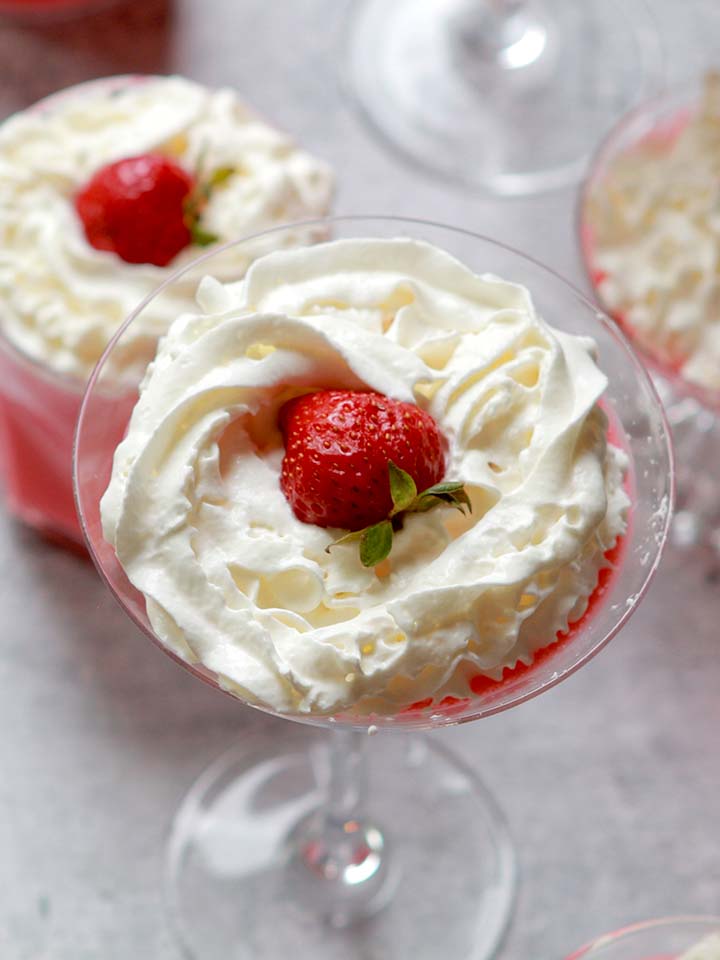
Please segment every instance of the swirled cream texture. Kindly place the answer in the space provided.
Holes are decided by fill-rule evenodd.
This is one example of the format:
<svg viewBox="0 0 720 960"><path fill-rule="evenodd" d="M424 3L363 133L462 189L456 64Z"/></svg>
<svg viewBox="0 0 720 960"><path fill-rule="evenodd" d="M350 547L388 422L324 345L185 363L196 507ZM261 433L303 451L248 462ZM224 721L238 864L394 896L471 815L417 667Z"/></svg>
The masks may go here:
<svg viewBox="0 0 720 960"><path fill-rule="evenodd" d="M594 361L592 342L552 330L536 313L526 288L489 276L478 276L436 247L408 239L358 239L269 254L253 264L242 282L226 285L205 279L197 295L203 312L178 319L161 345L114 461L112 479L102 501L103 530L133 584L145 595L152 625L166 646L189 661L204 663L232 693L283 712L330 714L348 710L389 714L425 697L466 696L477 673L500 679L504 667L532 661L535 651L583 613L609 549L625 528L624 455L606 442L606 417L597 404L607 382ZM283 445L276 425L279 406L296 393L336 387L373 390L421 406L433 415L449 444L447 477L463 480L474 505L471 518L449 508L409 516L383 568L362 568L355 543L325 549L341 533L297 521L279 487Z"/></svg>
<svg viewBox="0 0 720 960"><path fill-rule="evenodd" d="M148 152L163 152L191 171L232 167L236 172L214 191L203 217L203 228L227 241L286 222L327 213L334 183L329 168L252 114L231 89L212 90L180 77L119 77L74 87L6 120L0 127L0 323L7 337L24 352L60 373L85 380L121 321L181 264L198 256L200 248L190 247L165 268L127 263L113 253L94 249L87 241L73 204L74 195L102 165ZM119 377L124 367L142 366L154 355L156 341L181 310L191 307L197 282L171 297L158 298L144 313L135 336L114 359ZM228 275L239 276L251 257L272 248L271 238L226 256Z"/></svg>
<svg viewBox="0 0 720 960"><path fill-rule="evenodd" d="M605 304L628 325L650 352L678 368L685 379L711 389L720 389L720 73L708 77L703 101L692 116L681 115L613 160L591 194L587 207L593 265L599 272L598 289Z"/></svg>
<svg viewBox="0 0 720 960"><path fill-rule="evenodd" d="M682 954L681 960L720 960L720 933L710 935L691 948L686 952Z"/></svg>

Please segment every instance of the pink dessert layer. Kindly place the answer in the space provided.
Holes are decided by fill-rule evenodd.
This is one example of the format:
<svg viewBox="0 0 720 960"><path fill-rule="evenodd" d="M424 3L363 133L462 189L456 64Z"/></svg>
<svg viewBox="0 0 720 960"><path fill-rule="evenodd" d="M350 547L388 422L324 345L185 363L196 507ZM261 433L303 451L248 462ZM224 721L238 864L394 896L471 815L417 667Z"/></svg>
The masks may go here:
<svg viewBox="0 0 720 960"><path fill-rule="evenodd" d="M0 12L27 11L31 12L35 11L42 12L72 10L85 8L102 7L107 5L107 0L0 0Z"/></svg>
<svg viewBox="0 0 720 960"><path fill-rule="evenodd" d="M75 389L16 354L9 346L2 344L0 348L0 458L4 479L6 502L11 513L47 535L81 544L82 537L75 509L72 484L72 452L74 431L82 396L80 385Z"/></svg>
<svg viewBox="0 0 720 960"><path fill-rule="evenodd" d="M580 246L587 274L597 298L611 317L631 340L635 339L635 329L622 310L612 310L604 303L600 288L604 281L608 279L609 274L597 266L596 257L596 238L592 225L583 217L580 229ZM659 121L656 127L637 139L634 149L650 146L662 150L670 149L692 120L694 113L690 108L684 108L672 116ZM689 358L679 354L673 354L667 350L661 351L646 343L643 347L660 373L673 379L678 376L682 376L682 369ZM623 151L625 155L634 152L632 146Z"/></svg>
<svg viewBox="0 0 720 960"><path fill-rule="evenodd" d="M75 507L72 476L74 435L84 387L46 371L21 355L0 339L0 462L7 508L15 516L49 538L71 548L84 550L84 540ZM137 398L137 391L103 396L95 390L93 416L104 429L119 415L125 424ZM104 438L99 436L90 453L97 447L99 462L105 449Z"/></svg>
<svg viewBox="0 0 720 960"><path fill-rule="evenodd" d="M608 278L608 274L596 265L594 232L590 224L584 223L581 229L581 247L588 275L597 298L611 317L631 340L635 340L635 331L633 326L628 320L624 312L619 310L612 310L604 304L600 288L602 284ZM656 350L651 359L660 367L662 372L676 376L680 375L687 358L680 355L671 355L667 352L662 356Z"/></svg>
<svg viewBox="0 0 720 960"><path fill-rule="evenodd" d="M627 533L604 555L609 565L600 571L597 585L590 597L584 614L569 626L568 631L558 632L555 641L536 652L530 664L519 663L514 668L505 668L502 678L496 680L480 673L470 679L469 684L472 694L483 699L486 706L491 704L493 699L501 699L506 685L514 680L531 676L546 662L555 658L582 630L594 615L619 573ZM418 701L403 709L400 713L410 718L430 709L445 716L464 713L472 703L472 698L447 696L437 701L431 698Z"/></svg>
<svg viewBox="0 0 720 960"><path fill-rule="evenodd" d="M72 478L72 459L75 427L85 387L25 357L0 336L0 465L7 508L13 515L50 538L72 548L83 548L83 539L75 508ZM76 93L79 87L95 88L101 86L109 89L145 82L150 78L140 75L129 75L93 80L58 92L34 104L30 109L40 112ZM28 11L57 10L106 6L107 0L0 0L0 12L23 9Z"/></svg>
<svg viewBox="0 0 720 960"><path fill-rule="evenodd" d="M469 679L470 693L476 697L483 697L483 706L491 706L494 700L501 700L509 683L520 678L530 678L545 664L555 659L587 625L604 601L620 574L627 545L631 542L633 517L631 505L628 515L627 527L624 533L604 555L608 565L600 570L596 587L590 596L584 614L569 625L568 630L558 632L553 642L537 651L530 664L519 663L513 668L505 668L502 677L497 680L479 673ZM448 696L438 700L431 697L416 702L400 711L399 717L414 720L422 716L426 711L449 716L463 714L472 704L473 698ZM601 401L601 405L608 416L607 438L609 443L624 449L622 428L615 413ZM631 464L625 479L624 487L632 505L635 501L635 487ZM567 960L576 960L573 956Z"/></svg>

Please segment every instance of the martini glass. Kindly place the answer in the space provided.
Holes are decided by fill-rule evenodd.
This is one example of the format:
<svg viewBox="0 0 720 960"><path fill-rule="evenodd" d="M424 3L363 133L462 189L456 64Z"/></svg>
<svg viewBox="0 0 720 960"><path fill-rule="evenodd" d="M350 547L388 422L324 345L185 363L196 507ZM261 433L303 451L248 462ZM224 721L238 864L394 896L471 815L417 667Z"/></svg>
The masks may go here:
<svg viewBox="0 0 720 960"><path fill-rule="evenodd" d="M657 29L643 0L463 0L358 0L348 29L347 82L356 103L376 131L400 154L431 173L498 195L521 195L558 187L578 180L598 139L618 117L655 88L661 72Z"/></svg>
<svg viewBox="0 0 720 960"><path fill-rule="evenodd" d="M660 919L637 924L600 937L570 956L567 960L676 960L690 948L711 934L720 935L720 917L683 916Z"/></svg>
<svg viewBox="0 0 720 960"><path fill-rule="evenodd" d="M603 140L593 158L579 198L578 217L579 244L587 278L599 303L620 324L649 370L666 408L673 435L677 466L678 498L672 534L676 546L687 548L704 543L720 553L720 511L715 473L720 454L720 390L693 380L684 374L684 354L688 348L676 345L683 339L692 345L692 331L673 332L669 326L662 336L636 329L624 313L613 310L604 300L603 287L604 275L596 263L594 221L608 215L614 205L623 203L616 189L612 198L606 188L613 164L641 148L668 150L699 107L703 94L703 85L699 79L693 83L668 91L639 105L616 124ZM672 275L672 264L668 269L668 285L681 284L683 278Z"/></svg>
<svg viewBox="0 0 720 960"><path fill-rule="evenodd" d="M593 336L610 382L603 402L612 423L613 441L626 449L631 463L626 484L633 504L630 524L615 557L615 574L604 578L585 617L537 656L532 666L507 671L503 682L477 677L470 697L418 703L394 716L315 716L287 714L268 737L247 736L205 771L182 802L171 831L165 878L170 917L188 956L202 960L274 957L289 951L316 958L379 960L391 957L436 958L440 955L486 960L496 952L511 914L515 884L513 853L503 815L474 769L431 739L408 734L478 719L513 707L555 685L590 659L619 631L638 604L659 561L667 533L672 501L672 458L662 409L649 379L618 328L560 277L510 248L464 230L401 218L343 217L303 225L309 235L343 237L413 237L442 247L478 272L489 272L527 285L542 315L572 333ZM111 343L89 382L79 417L75 449L76 499L88 547L103 578L133 621L158 645L147 617L144 598L132 587L100 527L99 502L109 480L114 450L124 433L136 391L119 394L107 377L107 357L123 347L124 335L153 299L140 306ZM172 296L173 285L222 271L223 249L205 256L159 288L154 297ZM273 248L292 235L293 225L229 245ZM219 688L217 677L201 665L188 663L161 647L203 681Z"/></svg>

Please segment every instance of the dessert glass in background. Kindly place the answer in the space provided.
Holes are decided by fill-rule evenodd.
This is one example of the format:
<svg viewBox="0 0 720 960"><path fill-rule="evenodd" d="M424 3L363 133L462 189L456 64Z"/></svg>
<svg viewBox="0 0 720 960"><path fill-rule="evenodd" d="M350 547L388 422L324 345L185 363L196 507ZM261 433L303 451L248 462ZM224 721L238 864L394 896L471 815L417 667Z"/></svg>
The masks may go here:
<svg viewBox="0 0 720 960"><path fill-rule="evenodd" d="M315 229L339 239L408 237L441 247L474 271L507 278L530 289L539 314L569 332L593 337L609 382L602 402L612 425L612 442L630 458L625 484L633 507L610 576L602 576L586 613L559 639L536 654L532 664L504 672L503 678L470 685L471 695L415 703L393 714L346 711L333 715L252 706L301 723L287 725L283 737L243 737L243 742L216 761L192 787L174 820L166 865L166 892L171 918L188 957L202 958L248 957L291 950L319 958L385 956L489 958L497 951L511 913L515 884L514 858L503 816L475 771L434 742L407 733L479 719L515 706L560 682L596 654L622 627L639 602L660 559L669 523L672 497L672 459L663 412L648 377L617 328L557 275L513 250L463 230L398 218L347 217L318 222ZM152 299L118 332L89 382L79 418L75 452L76 496L87 544L100 573L129 616L152 641L201 680L227 693L214 671L189 660L184 638L172 650L155 635L147 616L145 598L131 584L101 526L100 502L109 484L116 447L123 438L135 393L109 409L102 394L106 370ZM190 268L194 278L215 272L221 252L203 257ZM386 309L397 312L409 299L404 287ZM247 357L260 361L274 354L259 343ZM157 298L171 296L181 274L158 290ZM285 294L281 289L267 311L282 310ZM313 727L333 730L329 739ZM359 351L372 364L372 351ZM203 602L191 607L202 616ZM338 301L325 303L331 314ZM257 242L251 237L233 246Z"/></svg>
<svg viewBox="0 0 720 960"><path fill-rule="evenodd" d="M720 284L718 277L720 263L720 75L712 74L688 87L668 92L636 108L612 130L595 155L580 197L578 216L581 249L586 273L602 309L619 322L653 374L668 412L677 456L678 501L672 536L679 547L705 543L720 551L720 510L715 472L720 455Z"/></svg>
<svg viewBox="0 0 720 960"><path fill-rule="evenodd" d="M0 0L0 21L4 18L9 20L33 24L39 24L77 17L87 13L99 12L118 4L122 0Z"/></svg>
<svg viewBox="0 0 720 960"><path fill-rule="evenodd" d="M347 29L346 83L350 94L371 126L402 156L430 173L494 194L517 197L579 181L594 146L611 124L634 104L658 89L662 74L658 30L644 0L585 0L581 3L540 3L535 0L393 0L359 0Z"/></svg>
<svg viewBox="0 0 720 960"><path fill-rule="evenodd" d="M91 81L59 92L3 122L0 131L0 453L7 505L14 515L53 538L69 544L83 544L72 495L72 439L84 386L107 341L134 307L174 271L197 256L202 248L191 244L166 266L126 262L114 252L91 247L73 205L74 196L97 170L110 162L147 153L162 153L191 172L206 174L230 166L235 172L214 191L203 214L202 225L222 239L264 229L283 222L327 214L332 194L332 175L325 164L296 147L289 138L259 119L229 90L211 90L178 77L122 76ZM128 367L144 368L169 320L155 312L115 367L120 389ZM193 301L193 289L177 290L178 300L172 304L172 317ZM235 277L243 266L236 260L224 266ZM135 383L137 369L126 374Z"/></svg>
<svg viewBox="0 0 720 960"><path fill-rule="evenodd" d="M600 937L570 956L567 960L716 960L720 955L720 917L681 916L660 919L637 924ZM698 948L709 939L713 946L713 952L701 952Z"/></svg>

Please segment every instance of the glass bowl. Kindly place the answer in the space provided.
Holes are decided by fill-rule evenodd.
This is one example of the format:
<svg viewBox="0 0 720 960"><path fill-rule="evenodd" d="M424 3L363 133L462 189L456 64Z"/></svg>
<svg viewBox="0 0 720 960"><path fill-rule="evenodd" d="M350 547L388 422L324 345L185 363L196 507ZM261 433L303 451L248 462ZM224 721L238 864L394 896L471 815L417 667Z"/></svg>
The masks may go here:
<svg viewBox="0 0 720 960"><path fill-rule="evenodd" d="M660 560L670 520L673 492L672 454L662 407L646 374L618 327L555 273L510 248L471 232L417 220L370 217L338 217L304 224L318 238L410 236L442 247L479 273L491 273L526 285L541 316L565 330L594 338L609 384L603 399L614 442L628 453L627 489L633 505L628 528L586 615L538 655L532 665L506 672L504 680L471 684L472 696L417 703L393 716L279 714L283 719L301 721L258 746L246 739L209 769L190 792L173 824L166 879L171 913L187 953L194 957L244 956L237 939L245 936L249 956L271 936L317 957L399 956L436 957L441 947L458 957L488 958L496 951L510 914L514 887L513 857L502 815L472 769L429 741L392 734L464 723L514 707L559 683L599 652L622 627L639 603ZM114 451L124 434L137 391L107 403L106 362L112 352L121 348L126 331L154 298L171 296L175 284L213 273L223 249L205 256L167 282L135 312L113 340L89 382L78 421L75 449L75 484L78 509L88 547L102 577L130 617L150 639L204 682L223 690L212 671L184 659L159 642L148 620L143 596L132 586L101 530L99 503L109 481ZM334 730L328 759L313 726ZM262 235L275 243L298 226L293 225ZM287 909L279 913L271 906L280 889ZM365 751L366 734L381 731ZM470 916L464 906L469 895L474 903ZM231 246L258 243L252 236ZM417 903L433 906L418 913Z"/></svg>
<svg viewBox="0 0 720 960"><path fill-rule="evenodd" d="M643 103L622 118L606 137L593 157L589 171L580 193L578 208L578 227L581 256L587 279L603 308L620 324L647 365L653 370L672 383L674 390L680 394L693 397L704 406L713 409L720 409L720 389L711 389L682 375L680 358L662 345L653 344L651 337L637 330L627 318L611 308L603 297L602 286L604 278L595 261L594 217L602 215L603 208L611 202L605 191L609 175L615 162L625 156L630 156L640 147L656 148L660 151L673 144L697 110L702 94L702 85L698 82L663 94Z"/></svg>
<svg viewBox="0 0 720 960"><path fill-rule="evenodd" d="M633 0L585 0L581 3L538 3L533 0L393 0L360 0L352 5L343 64L345 84L362 117L395 153L421 170L479 192L514 197L555 189L580 180L597 137L626 110L656 88L663 69L657 26L644 3Z"/></svg>
<svg viewBox="0 0 720 960"><path fill-rule="evenodd" d="M637 329L623 311L613 311L604 296L603 285L607 277L598 267L596 259L595 223L615 204L627 202L615 195L610 199L606 185L614 164L641 148L660 153L672 145L698 111L706 81L699 81L671 90L643 103L620 120L603 141L592 160L588 174L579 196L577 218L580 252L587 280L602 308L618 322L651 372L667 410L672 430L678 465L678 506L672 537L678 546L706 544L720 550L720 519L714 465L720 455L720 432L717 415L720 410L720 389L687 376L684 370L690 344L687 333L667 334L663 342ZM655 302L662 303L661 294Z"/></svg>

